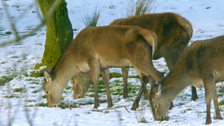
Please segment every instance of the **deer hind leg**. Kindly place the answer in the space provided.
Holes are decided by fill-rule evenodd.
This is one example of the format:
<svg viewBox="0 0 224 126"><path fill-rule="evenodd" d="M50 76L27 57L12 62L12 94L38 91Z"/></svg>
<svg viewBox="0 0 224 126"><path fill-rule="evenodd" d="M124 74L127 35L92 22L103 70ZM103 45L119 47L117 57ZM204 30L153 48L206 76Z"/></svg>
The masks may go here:
<svg viewBox="0 0 224 126"><path fill-rule="evenodd" d="M94 108L98 108L99 106L99 99L98 92L99 88L98 84L98 80L100 73L100 65L98 61L96 60L92 60L89 62L90 72L90 78L94 86L95 91L94 96Z"/></svg>
<svg viewBox="0 0 224 126"><path fill-rule="evenodd" d="M213 100L216 114L215 118L218 119L222 119L222 116L221 116L219 107L217 95L216 87L214 84L214 87L213 91L214 89Z"/></svg>
<svg viewBox="0 0 224 126"><path fill-rule="evenodd" d="M214 89L215 82L211 79L205 79L204 82L205 93L206 105L207 110L206 115L206 122L204 123L208 124L212 123L211 116L211 110L210 112L211 108L211 101L214 96L213 95L215 92L214 93L215 89L214 91L215 87Z"/></svg>
<svg viewBox="0 0 224 126"><path fill-rule="evenodd" d="M112 100L111 93L109 86L109 69L103 69L102 71L101 69L101 74L105 85L107 96L108 108L113 106Z"/></svg>
<svg viewBox="0 0 224 126"><path fill-rule="evenodd" d="M196 101L198 98L196 87L192 86L191 85L192 96L191 100Z"/></svg>
<svg viewBox="0 0 224 126"><path fill-rule="evenodd" d="M123 80L123 98L128 98L128 84L127 79L128 81L128 76L129 68L128 67L124 67L122 68Z"/></svg>

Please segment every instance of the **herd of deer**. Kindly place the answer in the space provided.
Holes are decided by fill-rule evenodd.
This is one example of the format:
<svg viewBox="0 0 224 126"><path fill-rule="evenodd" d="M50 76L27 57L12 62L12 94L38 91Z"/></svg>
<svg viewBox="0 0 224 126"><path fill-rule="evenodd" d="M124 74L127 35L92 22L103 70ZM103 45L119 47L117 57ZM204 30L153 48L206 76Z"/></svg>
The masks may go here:
<svg viewBox="0 0 224 126"><path fill-rule="evenodd" d="M141 87L133 104L131 109L135 110L138 106L139 101L142 93L146 91L146 83L151 82L151 89L149 99L151 105L153 116L155 120L163 120L171 104L171 101L185 88L190 85L195 86L204 86L205 92L207 111L206 124L212 123L210 113L211 105L211 101L213 98L217 119L222 119L219 109L216 88L216 83L224 80L224 36L220 36L215 38L193 42L189 47L188 44L192 36L193 30L190 22L180 15L173 13L158 13L156 14L148 14L115 20L109 26L91 27L83 29L76 37L69 47L51 71L46 71L44 88L47 98L48 107L56 107L62 96L62 92L68 81L72 79L74 91L74 98L83 97L88 89L90 82L93 83L95 92L94 95L94 108L98 108L99 104L98 91L98 82L99 76L102 76L106 89L108 101L108 107L113 106L109 85L109 68L114 67L122 68L124 84L124 97L128 96L127 84L128 66L133 66L140 78L141 82ZM155 69L151 60L162 58L163 56L170 71L167 76L163 77L163 74ZM197 99L196 89L192 86L192 98L193 100Z"/></svg>

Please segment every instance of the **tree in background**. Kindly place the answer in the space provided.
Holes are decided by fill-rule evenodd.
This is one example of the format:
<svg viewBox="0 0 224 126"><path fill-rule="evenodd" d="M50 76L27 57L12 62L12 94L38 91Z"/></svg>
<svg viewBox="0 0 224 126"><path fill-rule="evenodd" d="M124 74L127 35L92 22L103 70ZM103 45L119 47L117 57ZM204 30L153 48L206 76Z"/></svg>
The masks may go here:
<svg viewBox="0 0 224 126"><path fill-rule="evenodd" d="M65 0L37 0L41 10L43 16L45 20L46 26L46 40L44 53L42 59L42 64L47 66L49 68L53 67L57 61L67 48L70 44L73 38L73 31L71 23L69 19L68 13ZM49 12L55 4L54 10L51 11L53 12L49 14Z"/></svg>

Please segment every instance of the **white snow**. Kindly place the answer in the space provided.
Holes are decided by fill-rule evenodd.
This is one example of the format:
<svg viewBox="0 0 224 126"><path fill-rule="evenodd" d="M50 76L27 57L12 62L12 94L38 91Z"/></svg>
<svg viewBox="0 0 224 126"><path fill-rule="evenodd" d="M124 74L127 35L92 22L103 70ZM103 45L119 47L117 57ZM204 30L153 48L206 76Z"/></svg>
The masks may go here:
<svg viewBox="0 0 224 126"><path fill-rule="evenodd" d="M13 117L12 126L29 126L26 114L29 114L34 126L97 126L101 125L106 126L117 126L121 125L126 126L146 126L153 125L185 126L204 125L206 114L206 109L203 89L198 89L199 99L196 101L191 101L191 90L188 88L182 92L174 101L175 107L171 110L169 110L169 120L160 122L153 120L151 111L147 101L141 100L140 108L136 111L132 111L130 110L132 103L133 97L129 99L120 99L116 96L113 96L115 106L108 110L106 102L99 104L101 105L99 109L93 109L93 104L87 105L82 105L78 108L65 109L57 108L51 108L36 106L35 105L39 103L46 102L46 99L42 97L44 93L41 85L43 78L34 78L26 76L27 72L31 70L36 63L40 63L44 49L45 35L46 29L42 28L32 36L22 41L22 43L15 44L4 47L0 47L0 77L12 75L16 77L5 85L0 87L0 126L4 126L7 125L9 120ZM187 18L192 23L194 31L192 41L196 40L209 38L224 34L224 0L154 0L152 7L153 12L175 12ZM131 0L67 0L67 5L70 18L74 29L78 29L78 31L74 32L74 37L84 26L82 20L86 14L91 14L97 8L101 13L99 25L107 25L115 19L125 17L127 9L130 7ZM11 15L16 22L20 34L30 31L39 21L35 7L28 7L36 1L28 0L4 0L6 3ZM2 3L0 3L0 43L13 38L12 34L7 35L5 33L11 30L3 8ZM64 99L70 102L81 102L86 100L92 102L94 98L86 98L78 100L72 100L72 90L67 90L63 95ZM163 60L153 62L160 71L167 70L167 69ZM213 118L213 123L210 125L220 126L224 125L224 120L216 120ZM24 88L26 93L12 92L17 88ZM138 79L130 79L129 81L138 86L140 83ZM141 116L144 116L148 123L139 123ZM220 106L222 116L224 116L224 105ZM19 16L29 9L23 18ZM214 108L212 105L212 118L214 115ZM222 94L218 101L224 100ZM121 71L118 69L112 69L111 71ZM132 69L130 73L135 75L135 73ZM13 96L13 98L5 98L8 97ZM37 91L37 93L32 92Z"/></svg>

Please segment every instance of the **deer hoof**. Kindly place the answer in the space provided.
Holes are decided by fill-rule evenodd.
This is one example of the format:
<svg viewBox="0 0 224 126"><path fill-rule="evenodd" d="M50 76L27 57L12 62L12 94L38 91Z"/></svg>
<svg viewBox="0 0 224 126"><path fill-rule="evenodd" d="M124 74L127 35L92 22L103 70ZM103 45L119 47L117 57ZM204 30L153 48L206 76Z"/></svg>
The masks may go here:
<svg viewBox="0 0 224 126"><path fill-rule="evenodd" d="M113 105L114 104L108 104L107 108L111 108Z"/></svg>
<svg viewBox="0 0 224 126"><path fill-rule="evenodd" d="M94 104L94 107L92 107L97 109L99 106L99 104Z"/></svg>
<svg viewBox="0 0 224 126"><path fill-rule="evenodd" d="M131 110L137 110L135 109L139 107L138 106L136 102L134 102L131 108Z"/></svg>

